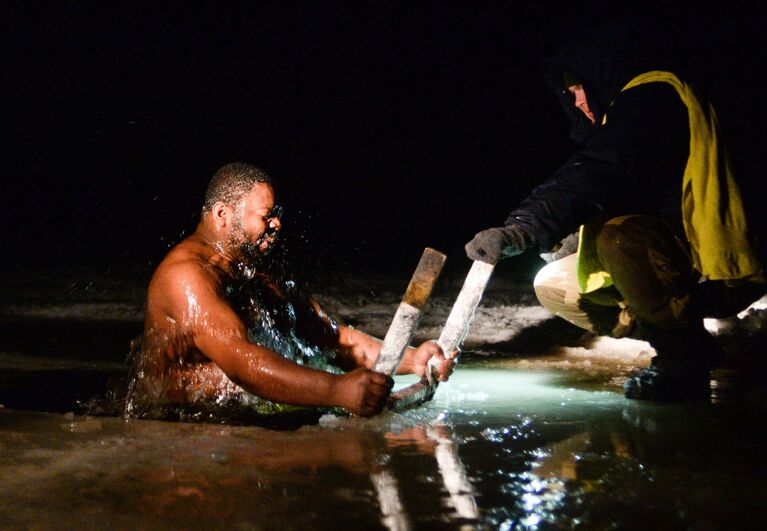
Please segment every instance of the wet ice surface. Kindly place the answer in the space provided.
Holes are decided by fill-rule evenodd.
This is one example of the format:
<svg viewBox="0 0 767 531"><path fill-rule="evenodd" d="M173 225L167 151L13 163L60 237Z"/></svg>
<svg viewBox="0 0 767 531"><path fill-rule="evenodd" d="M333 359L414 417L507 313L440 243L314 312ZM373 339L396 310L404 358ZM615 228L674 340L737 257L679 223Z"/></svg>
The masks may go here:
<svg viewBox="0 0 767 531"><path fill-rule="evenodd" d="M450 382L440 385L434 400L418 410L366 419L322 417L319 423L289 431L258 427L152 421L67 413L78 409L36 407L50 412L0 408L0 528L154 529L167 528L203 529L368 529L549 528L553 527L743 529L767 516L767 443L764 416L767 405L762 356L767 310L759 305L739 319L706 323L727 349L731 363L714 373L711 402L661 405L625 400L619 388L630 367L648 364L653 352L647 343L587 337L551 319L524 288L497 286L484 299L465 344L468 350ZM116 370L127 349L131 302L100 300L4 306L0 380L7 397L21 393L20 384L40 397L51 393L52 384L71 380L78 389ZM386 331L402 291L386 284L356 295L327 294L321 302L338 317L380 336ZM451 292L435 295L423 315L416 340L436 337L452 303ZM59 406L74 395L62 393ZM110 340L122 350L109 351ZM413 379L398 377L398 386Z"/></svg>

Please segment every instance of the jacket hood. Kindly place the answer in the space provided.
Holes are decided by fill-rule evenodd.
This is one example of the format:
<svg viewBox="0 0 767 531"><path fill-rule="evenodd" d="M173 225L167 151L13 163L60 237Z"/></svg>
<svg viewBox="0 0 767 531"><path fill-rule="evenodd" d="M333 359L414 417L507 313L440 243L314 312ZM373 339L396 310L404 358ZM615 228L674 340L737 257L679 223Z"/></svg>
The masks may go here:
<svg viewBox="0 0 767 531"><path fill-rule="evenodd" d="M607 109L625 84L642 71L634 47L634 40L627 29L622 27L602 27L580 34L559 49L557 54L544 58L541 62L541 68L546 82L557 96L567 115L574 124L570 136L574 141L582 142L595 127L573 104L572 96L567 92L564 77L577 79L583 85L590 108L595 116L597 125L601 123Z"/></svg>

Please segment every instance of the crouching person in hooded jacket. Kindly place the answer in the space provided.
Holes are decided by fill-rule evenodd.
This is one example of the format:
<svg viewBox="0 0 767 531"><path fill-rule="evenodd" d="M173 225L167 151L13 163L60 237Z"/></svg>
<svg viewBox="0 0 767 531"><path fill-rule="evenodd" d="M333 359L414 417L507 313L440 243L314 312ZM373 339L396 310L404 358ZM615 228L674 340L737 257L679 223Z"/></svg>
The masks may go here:
<svg viewBox="0 0 767 531"><path fill-rule="evenodd" d="M511 212L504 225L479 232L466 246L468 258L494 263L535 246L542 252L553 252L563 243L578 242L570 255L562 248L536 276L534 289L541 303L553 313L599 335L640 338L649 342L657 353L648 369L634 371L623 388L628 398L660 400L709 396L710 371L724 355L703 324L703 317L726 317L741 311L765 292L763 266L747 223L739 188L732 173L713 107L674 73L645 67L632 55L630 35L620 28L582 34L542 63L543 74L574 124L570 137L580 145L570 159Z"/></svg>

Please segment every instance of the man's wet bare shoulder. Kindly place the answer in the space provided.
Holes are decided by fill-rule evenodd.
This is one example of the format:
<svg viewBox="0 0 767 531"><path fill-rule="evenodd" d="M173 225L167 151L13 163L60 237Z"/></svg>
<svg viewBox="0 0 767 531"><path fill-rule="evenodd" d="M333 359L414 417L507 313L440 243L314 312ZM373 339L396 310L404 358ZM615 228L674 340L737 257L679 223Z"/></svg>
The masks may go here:
<svg viewBox="0 0 767 531"><path fill-rule="evenodd" d="M224 279L227 274L221 256L194 234L173 248L160 264L151 279L148 290L145 317L145 334L152 334L173 332L180 334L194 332L194 329L207 323L209 311L207 304L211 298L221 300Z"/></svg>

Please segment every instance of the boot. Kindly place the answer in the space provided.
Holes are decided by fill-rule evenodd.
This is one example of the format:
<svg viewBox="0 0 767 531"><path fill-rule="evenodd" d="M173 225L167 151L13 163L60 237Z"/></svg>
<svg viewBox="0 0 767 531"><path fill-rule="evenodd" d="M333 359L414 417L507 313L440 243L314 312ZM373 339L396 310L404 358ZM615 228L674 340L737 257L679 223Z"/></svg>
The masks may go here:
<svg viewBox="0 0 767 531"><path fill-rule="evenodd" d="M623 386L626 398L663 401L694 399L707 399L710 395L710 370L722 361L724 353L711 335L703 328L702 323L692 326L669 329L664 329L638 321L635 337L649 342L655 349L657 353L648 369L634 369Z"/></svg>
<svg viewBox="0 0 767 531"><path fill-rule="evenodd" d="M654 358L651 366L645 369L633 369L623 387L625 398L656 401L676 401L706 399L710 398L710 371L706 369L686 367L675 367L657 363Z"/></svg>

